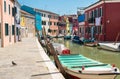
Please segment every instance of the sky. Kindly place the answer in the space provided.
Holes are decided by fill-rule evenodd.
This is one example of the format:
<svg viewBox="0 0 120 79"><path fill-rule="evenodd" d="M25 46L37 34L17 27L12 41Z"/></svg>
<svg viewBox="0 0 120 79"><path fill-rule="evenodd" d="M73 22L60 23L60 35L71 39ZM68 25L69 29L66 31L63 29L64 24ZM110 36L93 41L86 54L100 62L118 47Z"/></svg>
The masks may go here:
<svg viewBox="0 0 120 79"><path fill-rule="evenodd" d="M67 14L65 15L73 14L77 14L77 8L82 7L86 7L100 0L18 0L18 2L22 5L26 5L31 7L40 9L48 11L59 14L60 15L62 15Z"/></svg>

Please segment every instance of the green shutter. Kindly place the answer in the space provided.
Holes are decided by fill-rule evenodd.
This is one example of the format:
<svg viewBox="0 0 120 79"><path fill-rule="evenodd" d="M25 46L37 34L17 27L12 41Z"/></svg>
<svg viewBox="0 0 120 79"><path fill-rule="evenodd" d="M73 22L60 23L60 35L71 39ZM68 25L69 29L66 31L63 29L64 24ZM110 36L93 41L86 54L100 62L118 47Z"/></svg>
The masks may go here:
<svg viewBox="0 0 120 79"><path fill-rule="evenodd" d="M12 25L12 35L16 34L15 33L15 27L16 26Z"/></svg>
<svg viewBox="0 0 120 79"><path fill-rule="evenodd" d="M5 33L6 37L9 33L8 30L9 32L8 28L9 30L8 25L9 24L5 23Z"/></svg>

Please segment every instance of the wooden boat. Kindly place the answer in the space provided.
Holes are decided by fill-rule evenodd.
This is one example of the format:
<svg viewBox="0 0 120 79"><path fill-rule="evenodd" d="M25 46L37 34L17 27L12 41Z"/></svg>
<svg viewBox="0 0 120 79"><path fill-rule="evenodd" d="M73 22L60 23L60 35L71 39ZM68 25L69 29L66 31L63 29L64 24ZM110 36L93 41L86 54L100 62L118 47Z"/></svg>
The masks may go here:
<svg viewBox="0 0 120 79"><path fill-rule="evenodd" d="M95 47L99 45L95 42L90 42L92 43L87 43L83 44L86 45L84 46Z"/></svg>
<svg viewBox="0 0 120 79"><path fill-rule="evenodd" d="M67 74L69 75L71 79L115 79L118 74L119 76L120 72L119 69L113 65L112 67L110 64L106 64L93 60L83 56L84 55L59 55L58 58L59 60L62 65L62 66Z"/></svg>
<svg viewBox="0 0 120 79"><path fill-rule="evenodd" d="M64 54L70 54L70 50L66 47L65 48L64 44L56 43L52 43L53 46L55 50L55 52L56 50L59 55Z"/></svg>
<svg viewBox="0 0 120 79"><path fill-rule="evenodd" d="M114 43L116 44L112 43L99 43L100 47L97 48L106 50L119 52L120 50L120 43Z"/></svg>

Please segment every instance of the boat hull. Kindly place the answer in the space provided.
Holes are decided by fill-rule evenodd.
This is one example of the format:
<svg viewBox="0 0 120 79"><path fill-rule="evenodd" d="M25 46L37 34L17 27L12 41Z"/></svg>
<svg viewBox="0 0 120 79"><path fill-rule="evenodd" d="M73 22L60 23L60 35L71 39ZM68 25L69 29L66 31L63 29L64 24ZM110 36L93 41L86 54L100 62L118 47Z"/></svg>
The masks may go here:
<svg viewBox="0 0 120 79"><path fill-rule="evenodd" d="M111 51L118 52L120 51L120 49L118 48L110 47L110 45L108 44L104 44L100 43L99 45L101 46L97 48L107 50ZM112 44L111 43L111 45L112 45Z"/></svg>
<svg viewBox="0 0 120 79"><path fill-rule="evenodd" d="M71 77L73 78L71 79L115 79L116 75L115 74L111 75L112 74L108 75L104 75L94 74L85 74L74 72L70 70L66 70L67 74Z"/></svg>

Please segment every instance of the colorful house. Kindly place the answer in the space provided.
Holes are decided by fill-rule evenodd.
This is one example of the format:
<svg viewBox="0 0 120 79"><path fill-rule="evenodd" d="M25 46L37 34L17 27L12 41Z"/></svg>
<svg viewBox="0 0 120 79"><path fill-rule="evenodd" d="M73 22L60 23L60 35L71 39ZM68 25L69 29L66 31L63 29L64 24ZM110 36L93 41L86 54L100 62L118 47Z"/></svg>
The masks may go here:
<svg viewBox="0 0 120 79"><path fill-rule="evenodd" d="M4 47L9 45L10 44L16 43L15 42L15 26L14 17L16 13L16 10L14 6L15 0L0 0L0 8L1 12L0 10L1 14L0 17L1 15L1 26L0 24L1 28L1 32L0 30L1 34L1 46Z"/></svg>
<svg viewBox="0 0 120 79"><path fill-rule="evenodd" d="M20 10L21 6L17 0L15 0L15 4L14 4L16 11L15 18L14 16L15 20L15 42L20 41L21 41L20 30L21 26L20 25L20 17L21 15Z"/></svg>
<svg viewBox="0 0 120 79"><path fill-rule="evenodd" d="M83 37L90 39L90 38L92 39L93 38L100 41L115 41L117 36L120 31L120 22L119 24L120 18L120 8L119 10L120 4L120 0L101 0L91 5L86 8L85 9L85 23L86 21L85 26L85 36ZM120 36L118 40L120 41Z"/></svg>
<svg viewBox="0 0 120 79"><path fill-rule="evenodd" d="M80 37L84 37L85 35L85 14L82 14L78 15L79 28L79 35Z"/></svg>
<svg viewBox="0 0 120 79"><path fill-rule="evenodd" d="M57 26L58 22L58 19L59 15L55 13L48 11L39 9L35 9L36 12L41 13L42 19L42 27L45 27L46 33L51 35L52 36L56 36L58 33L58 24Z"/></svg>
<svg viewBox="0 0 120 79"><path fill-rule="evenodd" d="M21 36L22 38L27 37L34 37L35 35L35 16L34 16L29 13L25 11L21 10L21 20L20 25L21 23L21 30L20 28L21 32Z"/></svg>
<svg viewBox="0 0 120 79"><path fill-rule="evenodd" d="M50 13L49 18L50 22L49 23L49 28L51 31L51 35L54 36L58 35L58 19L59 15L54 13Z"/></svg>

